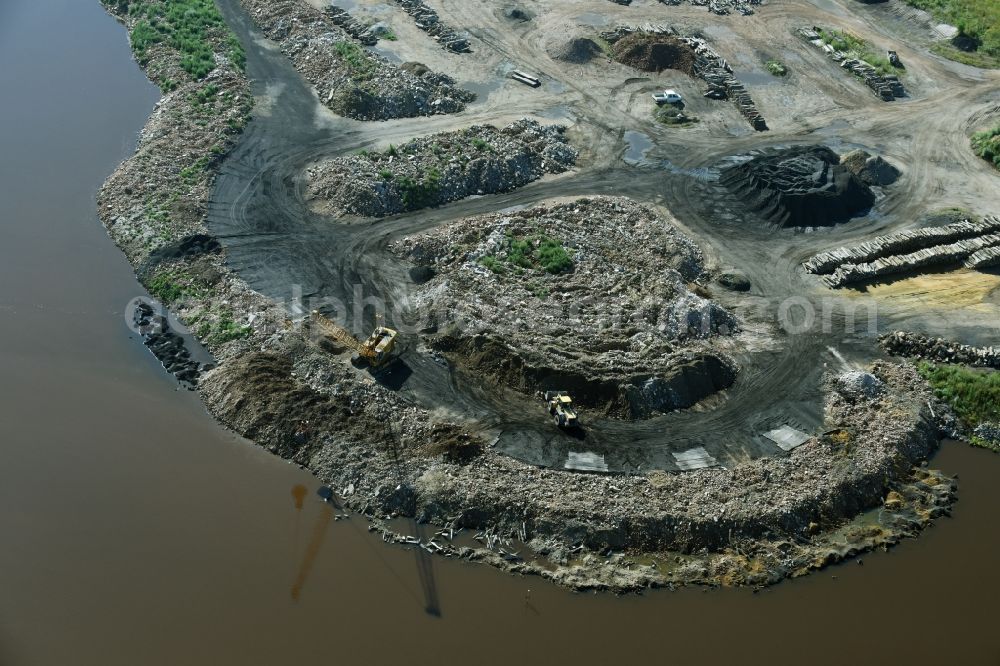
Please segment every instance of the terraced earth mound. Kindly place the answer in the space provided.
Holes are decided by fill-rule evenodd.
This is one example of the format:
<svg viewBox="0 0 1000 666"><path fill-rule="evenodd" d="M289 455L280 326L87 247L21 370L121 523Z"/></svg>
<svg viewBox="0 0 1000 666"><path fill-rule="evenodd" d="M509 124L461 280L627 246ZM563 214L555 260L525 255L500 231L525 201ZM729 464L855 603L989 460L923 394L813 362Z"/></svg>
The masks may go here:
<svg viewBox="0 0 1000 666"><path fill-rule="evenodd" d="M868 185L843 164L837 153L825 146L814 145L767 150L744 162L724 169L718 181L737 196L748 209L767 221L781 227L807 227L832 225L866 213L874 203L875 197Z"/></svg>
<svg viewBox="0 0 1000 666"><path fill-rule="evenodd" d="M577 153L565 140L563 126L544 126L533 120L521 119L501 129L488 125L476 126L463 130L424 137L378 152L368 152L318 163L307 169L307 197L316 211L326 214L379 217L438 205L473 195L505 192L534 181L546 174L565 172L575 163Z"/></svg>
<svg viewBox="0 0 1000 666"><path fill-rule="evenodd" d="M696 293L695 281L705 277L702 251L671 223L630 199L602 197L472 218L394 243L392 251L414 263L427 279L417 290L411 309L420 315L431 345L461 365L497 382L521 391L568 390L579 404L615 417L640 418L688 406L732 384L737 368L724 353L736 345L737 319L720 305Z"/></svg>

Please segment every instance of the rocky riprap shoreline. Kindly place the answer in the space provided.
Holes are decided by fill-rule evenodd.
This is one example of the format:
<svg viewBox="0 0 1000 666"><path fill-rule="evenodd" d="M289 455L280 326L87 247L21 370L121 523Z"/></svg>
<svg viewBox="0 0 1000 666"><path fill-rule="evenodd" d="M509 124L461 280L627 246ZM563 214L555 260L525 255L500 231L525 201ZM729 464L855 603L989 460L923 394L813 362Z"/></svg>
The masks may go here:
<svg viewBox="0 0 1000 666"><path fill-rule="evenodd" d="M322 161L307 168L307 196L315 209L326 214L379 217L437 205L475 195L505 192L538 179L544 175L564 172L573 166L578 153L566 142L563 126L541 124L534 120L522 119L500 129L487 125L415 139L400 146Z"/></svg>
<svg viewBox="0 0 1000 666"><path fill-rule="evenodd" d="M367 50L325 13L299 0L239 0L266 37L277 43L299 73L314 86L321 101L338 115L363 120L381 120L458 112L476 98L474 93L457 87L450 77L419 67L404 68L393 64L383 57Z"/></svg>
<svg viewBox="0 0 1000 666"><path fill-rule="evenodd" d="M706 278L702 251L676 227L647 208L625 198L595 198L473 218L396 242L391 248L429 278L412 298L412 308L426 317L428 328L439 332L430 343L480 374L523 391L570 390L578 403L633 419L685 407L732 384L737 370L722 351L735 343L715 344L739 331L738 321L731 313L699 293L695 282Z"/></svg>
<svg viewBox="0 0 1000 666"><path fill-rule="evenodd" d="M202 372L213 369L215 365L211 362L202 363L193 359L184 337L180 335L170 327L168 318L162 314L158 314L149 303L141 302L136 305L133 314L133 322L145 345L160 361L166 371L175 376L181 384L190 388L195 388Z"/></svg>

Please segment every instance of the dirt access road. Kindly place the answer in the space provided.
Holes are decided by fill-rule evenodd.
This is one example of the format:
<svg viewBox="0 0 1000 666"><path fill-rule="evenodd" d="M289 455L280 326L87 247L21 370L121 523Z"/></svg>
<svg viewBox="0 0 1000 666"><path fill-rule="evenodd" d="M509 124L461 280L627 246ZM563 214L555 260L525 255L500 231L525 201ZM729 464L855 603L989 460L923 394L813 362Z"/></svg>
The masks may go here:
<svg viewBox="0 0 1000 666"><path fill-rule="evenodd" d="M365 298L385 299L391 312L402 310L414 282L385 249L390 240L473 215L570 197L600 194L627 195L673 219L703 246L713 268L742 270L754 287L740 296L713 285L713 296L744 318L740 371L735 386L695 408L636 423L588 420L585 437L575 439L551 427L537 401L484 384L436 361L410 335L393 387L420 405L466 421L497 440L497 448L531 464L564 467L573 451L601 455L610 470L678 469L672 453L702 445L722 465L782 452L761 434L784 423L813 433L822 426L821 373L862 364L877 355L873 334L899 326L974 341L995 333L996 303L967 308L944 299L892 298L856 292L842 298L802 272L799 263L814 252L881 232L911 227L927 211L956 205L981 214L998 212L998 176L968 149L968 132L1000 111L996 93L1000 77L929 55L926 41L900 42L892 37L899 20L891 6L854 11L856 3L771 1L751 16L716 16L697 6L670 7L651 0L621 6L604 0L516 2L532 19L523 22L506 17L514 3L429 0L445 21L471 34L473 54L450 54L418 29L398 5L360 0L342 5L356 15L386 21L399 38L375 48L399 62L416 60L450 75L480 94L480 99L461 114L375 123L348 120L329 113L276 49L254 31L236 0L219 2L246 46L259 107L239 147L226 161L216 187L209 225L225 244L229 262L256 291L288 303L293 318L328 300L350 304ZM472 198L439 208L377 221L325 219L310 212L303 198L302 170L313 161L481 123L503 123L524 116L568 125L570 141L582 152L577 169L502 195ZM748 215L714 182L720 164L756 148L819 142L841 151L861 146L903 168L903 176L876 204L873 214L832 228L811 230L771 229ZM771 129L754 133L732 104L702 99L702 83L671 70L653 76L599 57L585 65L566 63L550 56L570 38L649 21L701 32L742 78ZM792 32L807 25L847 28L881 48L896 49L907 66L908 98L887 104ZM667 86L680 91L701 123L686 129L667 128L652 121L650 92ZM828 325L780 327L776 315L792 296L819 312L829 309ZM544 81L533 90L505 78L511 68L530 70ZM763 64L772 57L787 64L791 74L781 79L767 75ZM373 326L372 311L350 324L359 334Z"/></svg>

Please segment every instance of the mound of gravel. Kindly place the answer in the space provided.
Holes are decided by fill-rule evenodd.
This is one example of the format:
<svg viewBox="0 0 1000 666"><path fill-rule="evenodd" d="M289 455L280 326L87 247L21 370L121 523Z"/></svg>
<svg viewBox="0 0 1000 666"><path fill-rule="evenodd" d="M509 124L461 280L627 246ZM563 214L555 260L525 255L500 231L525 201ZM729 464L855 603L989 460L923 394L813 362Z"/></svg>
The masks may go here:
<svg viewBox="0 0 1000 666"><path fill-rule="evenodd" d="M813 145L767 150L748 161L723 169L719 182L739 197L748 208L767 221L787 227L823 226L845 221L870 209L876 199L869 187L845 165L834 151L824 146Z"/></svg>
<svg viewBox="0 0 1000 666"><path fill-rule="evenodd" d="M695 55L692 47L673 35L656 34L637 32L628 35L615 43L612 48L613 58L620 63L631 66L643 71L658 72L668 69L675 69L693 76Z"/></svg>
<svg viewBox="0 0 1000 666"><path fill-rule="evenodd" d="M598 44L592 40L587 38L578 37L550 48L548 52L553 59L573 64L586 64L596 57L601 55L602 51Z"/></svg>
<svg viewBox="0 0 1000 666"><path fill-rule="evenodd" d="M852 400L873 399L881 395L886 390L883 382L870 373L861 371L850 371L842 374L837 378L837 388L843 396Z"/></svg>
<svg viewBox="0 0 1000 666"><path fill-rule="evenodd" d="M487 125L423 137L381 152L369 152L321 162L307 169L307 197L318 212L334 215L348 214L369 217L379 217L433 206L475 195L509 191L551 173L565 172L575 163L577 152L566 143L563 126L544 126L534 120L522 119L500 129Z"/></svg>
<svg viewBox="0 0 1000 666"><path fill-rule="evenodd" d="M431 344L477 373L526 393L538 390L570 390L579 404L616 416L641 419L658 412L687 407L734 382L736 369L717 348L717 342L738 331L736 317L716 303L695 293L688 285L703 276L703 257L699 248L670 223L630 199L600 197L551 206L476 217L397 242L391 248L400 256L432 270L434 277L419 287L413 309L427 319L427 331L435 331ZM542 258L554 246L561 247L569 261L547 268Z"/></svg>

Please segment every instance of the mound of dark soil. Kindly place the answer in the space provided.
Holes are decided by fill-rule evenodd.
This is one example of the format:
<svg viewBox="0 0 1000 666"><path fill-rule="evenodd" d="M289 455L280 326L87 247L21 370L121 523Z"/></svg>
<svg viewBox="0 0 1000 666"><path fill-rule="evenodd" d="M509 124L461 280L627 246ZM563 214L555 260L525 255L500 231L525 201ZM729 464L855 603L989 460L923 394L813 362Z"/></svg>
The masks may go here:
<svg viewBox="0 0 1000 666"><path fill-rule="evenodd" d="M869 187L845 165L841 164L839 156L827 147L815 145L772 150L741 164L724 169L720 177L720 183L739 197L749 209L768 221L783 227L831 225L865 213L874 204L874 195Z"/></svg>
<svg viewBox="0 0 1000 666"><path fill-rule="evenodd" d="M658 72L668 69L675 69L693 76L694 53L690 46L682 42L678 38L668 35L655 35L643 33L633 33L616 42L612 48L612 54L615 60L643 71Z"/></svg>
<svg viewBox="0 0 1000 666"><path fill-rule="evenodd" d="M594 58L600 56L602 52L600 47L591 39L578 37L556 46L549 51L550 56L556 60L573 64L585 64L589 62Z"/></svg>

